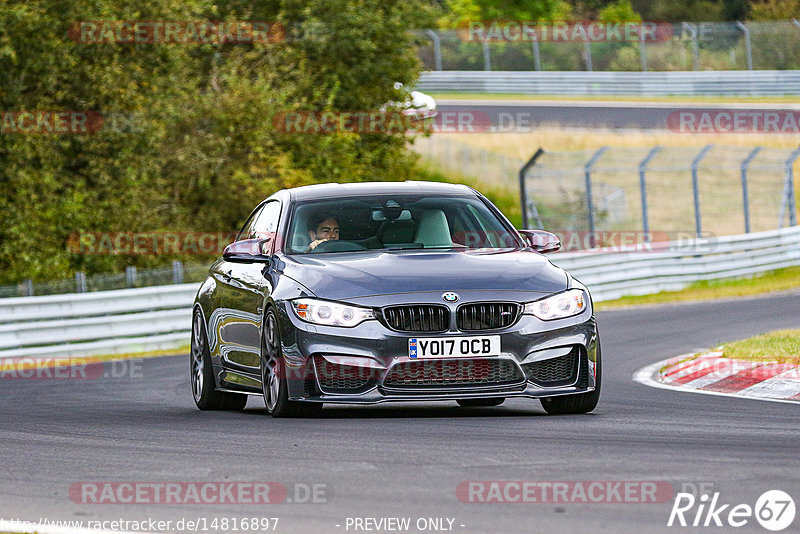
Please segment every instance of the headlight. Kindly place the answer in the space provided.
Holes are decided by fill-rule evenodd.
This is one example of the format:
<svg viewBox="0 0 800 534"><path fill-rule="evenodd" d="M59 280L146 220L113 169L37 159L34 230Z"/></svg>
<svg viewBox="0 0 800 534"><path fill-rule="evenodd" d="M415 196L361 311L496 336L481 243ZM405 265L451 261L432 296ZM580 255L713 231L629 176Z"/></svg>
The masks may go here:
<svg viewBox="0 0 800 534"><path fill-rule="evenodd" d="M543 320L551 320L569 317L580 314L587 308L588 302L587 296L583 290L579 289L573 289L536 301L525 304L524 313L533 315Z"/></svg>
<svg viewBox="0 0 800 534"><path fill-rule="evenodd" d="M292 307L296 315L301 319L308 322L321 325L332 326L353 327L366 320L375 318L371 309L364 308L327 301L303 298L291 302Z"/></svg>

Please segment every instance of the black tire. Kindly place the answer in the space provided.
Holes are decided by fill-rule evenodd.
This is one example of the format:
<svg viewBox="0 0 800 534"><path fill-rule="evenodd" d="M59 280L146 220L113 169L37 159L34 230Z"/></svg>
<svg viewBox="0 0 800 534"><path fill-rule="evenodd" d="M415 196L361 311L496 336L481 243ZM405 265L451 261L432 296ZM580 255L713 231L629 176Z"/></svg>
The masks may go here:
<svg viewBox="0 0 800 534"><path fill-rule="evenodd" d="M505 398L489 398L483 399L477 398L479 399L458 399L457 402L459 406L466 407L487 407L498 406L502 404L505 400Z"/></svg>
<svg viewBox="0 0 800 534"><path fill-rule="evenodd" d="M586 393L545 398L540 399L542 406L547 413L551 415L578 414L583 414L588 413L594 410L598 403L600 395L602 370L600 345L598 340L596 356L596 381L594 391Z"/></svg>
<svg viewBox="0 0 800 534"><path fill-rule="evenodd" d="M195 403L200 410L229 410L238 411L244 409L247 402L247 395L216 391L215 381L209 348L202 314L198 308L194 313L192 324L192 334L190 356L190 382Z"/></svg>
<svg viewBox="0 0 800 534"><path fill-rule="evenodd" d="M262 393L266 408L268 413L277 418L292 417L305 417L319 414L322 408L322 403L317 403L290 401L288 397L288 384L285 366L282 354L277 320L274 310L270 309L264 318L261 346L261 371Z"/></svg>

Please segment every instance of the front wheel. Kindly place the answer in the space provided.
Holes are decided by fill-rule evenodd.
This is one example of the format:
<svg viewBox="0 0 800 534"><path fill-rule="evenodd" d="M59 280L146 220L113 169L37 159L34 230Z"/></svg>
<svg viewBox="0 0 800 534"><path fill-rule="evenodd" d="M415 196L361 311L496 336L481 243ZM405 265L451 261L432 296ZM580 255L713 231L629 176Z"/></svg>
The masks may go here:
<svg viewBox="0 0 800 534"><path fill-rule="evenodd" d="M274 417L300 417L318 414L322 408L322 403L309 403L290 401L288 397L288 384L285 366L282 355L277 321L274 311L270 310L266 315L263 326L261 365L261 371L262 393L267 411Z"/></svg>
<svg viewBox="0 0 800 534"><path fill-rule="evenodd" d="M199 309L196 309L193 316L190 358L190 379L194 401L200 410L243 410L247 402L247 396L243 394L230 393L216 391L212 365L202 314Z"/></svg>
<svg viewBox="0 0 800 534"><path fill-rule="evenodd" d="M593 411L596 407L599 401L601 386L601 370L602 372L600 347L598 342L596 357L596 370L595 387L594 391L579 394L567 395L545 398L540 399L542 406L547 413L551 415L576 414L584 414Z"/></svg>

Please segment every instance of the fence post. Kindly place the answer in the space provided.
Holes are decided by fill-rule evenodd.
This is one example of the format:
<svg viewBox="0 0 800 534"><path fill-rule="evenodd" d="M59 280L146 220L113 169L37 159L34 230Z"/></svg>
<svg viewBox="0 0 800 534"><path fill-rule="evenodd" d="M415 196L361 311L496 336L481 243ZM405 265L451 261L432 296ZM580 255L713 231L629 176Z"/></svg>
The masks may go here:
<svg viewBox="0 0 800 534"><path fill-rule="evenodd" d="M534 65L537 72L542 70L540 54L538 39L535 33L532 40L532 44L534 59Z"/></svg>
<svg viewBox="0 0 800 534"><path fill-rule="evenodd" d="M183 283L184 274L183 271L183 266L181 260L175 260L172 262L173 272L173 284L179 284Z"/></svg>
<svg viewBox="0 0 800 534"><path fill-rule="evenodd" d="M590 41L586 40L584 47L584 51L586 66L586 70L590 72L593 70L592 60L591 45Z"/></svg>
<svg viewBox="0 0 800 534"><path fill-rule="evenodd" d="M483 39L483 49L484 67L484 71L491 71L490 51L489 48L488 39Z"/></svg>
<svg viewBox="0 0 800 534"><path fill-rule="evenodd" d="M743 199L743 208L745 228L745 233L750 233L751 229L750 223L749 198L747 172L750 164L757 154L761 151L762 147L757 147L750 152L750 154L741 162L741 176Z"/></svg>
<svg viewBox="0 0 800 534"><path fill-rule="evenodd" d="M748 70L753 70L752 54L750 34L749 29L740 21L736 21L736 24L739 29L741 29L744 34L745 38L746 52L747 58Z"/></svg>
<svg viewBox="0 0 800 534"><path fill-rule="evenodd" d="M646 53L645 44L644 32L640 27L640 52L641 66L642 72L647 72L648 70Z"/></svg>
<svg viewBox="0 0 800 534"><path fill-rule="evenodd" d="M595 226L592 193L592 188L591 175L593 166L601 156L605 153L608 148L604 146L597 150L592 156L586 164L584 168L585 174L585 187L587 198L588 219L589 229L589 242L590 248L594 248L596 243L595 235Z"/></svg>
<svg viewBox="0 0 800 534"><path fill-rule="evenodd" d="M23 281L23 292L24 296L33 296L34 294L33 284L32 279L28 278Z"/></svg>
<svg viewBox="0 0 800 534"><path fill-rule="evenodd" d="M433 44L434 56L435 70L439 71L443 70L442 69L441 45L439 36L431 29L426 29L425 32L430 38Z"/></svg>
<svg viewBox="0 0 800 534"><path fill-rule="evenodd" d="M779 224L779 228L783 228L783 219L788 208L789 214L789 226L797 226L796 207L795 203L793 166L798 157L800 157L800 147L791 153L789 157L785 162L785 167L786 179L784 189L784 196L781 208Z"/></svg>
<svg viewBox="0 0 800 534"><path fill-rule="evenodd" d="M76 291L78 293L83 293L87 292L87 286L85 273L79 271L75 273Z"/></svg>
<svg viewBox="0 0 800 534"><path fill-rule="evenodd" d="M661 150L661 146L655 146L639 164L639 178L640 184L641 206L644 236L646 241L650 243L647 203L646 178L646 167L654 156Z"/></svg>
<svg viewBox="0 0 800 534"><path fill-rule="evenodd" d="M699 191L698 171L699 165L702 160L713 147L713 145L706 145L694 159L692 162L691 167L693 189L695 216L696 236L700 239L702 231Z"/></svg>
<svg viewBox="0 0 800 534"><path fill-rule="evenodd" d="M692 43L693 55L693 70L699 70L699 50L697 36L697 31L695 25L690 23L682 22L682 27L686 29L690 34L691 39Z"/></svg>
<svg viewBox="0 0 800 534"><path fill-rule="evenodd" d="M531 157L523 166L518 173L519 180L520 193L522 224L524 230L530 228L528 219L527 206L528 199L525 178L527 171L535 164L538 159L544 152L543 148L538 148L536 152ZM535 210L538 225L541 229L542 224L538 214L538 210Z"/></svg>
<svg viewBox="0 0 800 534"><path fill-rule="evenodd" d="M136 286L137 280L137 268L134 266L127 266L125 270L126 282L127 286L131 288Z"/></svg>

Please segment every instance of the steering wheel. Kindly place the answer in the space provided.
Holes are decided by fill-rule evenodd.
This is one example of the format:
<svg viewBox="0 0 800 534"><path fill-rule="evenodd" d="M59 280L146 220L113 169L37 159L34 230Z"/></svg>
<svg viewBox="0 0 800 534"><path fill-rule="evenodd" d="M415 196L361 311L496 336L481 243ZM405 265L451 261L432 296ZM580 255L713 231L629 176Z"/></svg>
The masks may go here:
<svg viewBox="0 0 800 534"><path fill-rule="evenodd" d="M336 252L345 252L366 250L366 247L359 244L348 241L334 240L330 240L328 241L324 241L318 244L315 248L311 250L311 253Z"/></svg>

